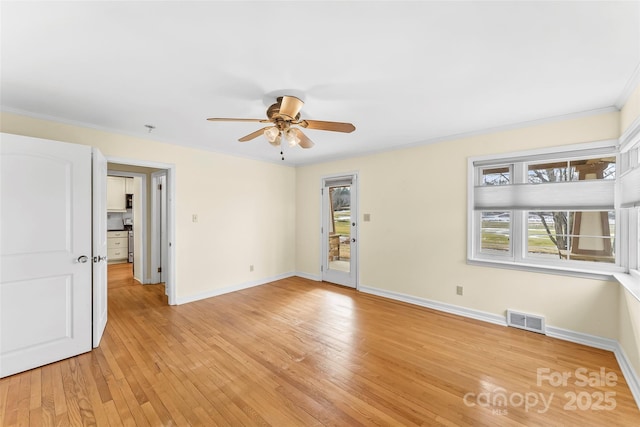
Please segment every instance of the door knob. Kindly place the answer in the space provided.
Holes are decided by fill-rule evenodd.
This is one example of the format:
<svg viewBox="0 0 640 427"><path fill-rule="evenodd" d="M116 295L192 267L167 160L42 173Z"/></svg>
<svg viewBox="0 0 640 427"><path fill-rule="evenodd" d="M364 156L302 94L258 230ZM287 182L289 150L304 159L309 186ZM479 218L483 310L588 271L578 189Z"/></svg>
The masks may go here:
<svg viewBox="0 0 640 427"><path fill-rule="evenodd" d="M93 257L93 261L94 263L98 263L102 261L106 261L107 259L107 257L105 256L96 256L98 257Z"/></svg>
<svg viewBox="0 0 640 427"><path fill-rule="evenodd" d="M87 256L83 255L77 258L76 262L80 263L84 263L88 262L89 258Z"/></svg>
<svg viewBox="0 0 640 427"><path fill-rule="evenodd" d="M352 237L351 242L355 242L354 243L357 241L355 240L357 239L353 238Z"/></svg>

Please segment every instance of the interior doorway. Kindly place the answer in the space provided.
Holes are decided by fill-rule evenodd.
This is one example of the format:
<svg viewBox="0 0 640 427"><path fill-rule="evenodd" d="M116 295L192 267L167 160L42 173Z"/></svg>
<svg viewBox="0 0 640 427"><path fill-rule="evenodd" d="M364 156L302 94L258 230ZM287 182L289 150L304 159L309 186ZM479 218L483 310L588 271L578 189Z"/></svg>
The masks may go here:
<svg viewBox="0 0 640 427"><path fill-rule="evenodd" d="M173 165L117 158L108 158L109 164L109 175L132 177L140 179L141 190L138 197L133 200L134 212L136 204L141 208L133 218L132 224L134 245L133 257L130 271L124 265L117 269L109 268L109 275L117 270L118 280L123 279L122 275L129 271L133 277L125 279L134 279L141 284L149 284L164 283L169 305L175 304L175 293L173 276L175 259L171 251L174 232L174 210L172 193L173 189L172 180L175 172ZM155 191L155 186L158 176L163 177L163 194L162 201L164 206L160 212L160 203L157 203L157 195ZM158 277L154 259L155 253L163 253L162 277ZM163 233L158 236L155 221L162 215L163 221ZM113 263L109 267L116 267ZM109 277L110 284L113 277Z"/></svg>
<svg viewBox="0 0 640 427"><path fill-rule="evenodd" d="M123 264L128 264L133 278L142 284L150 283L146 266L146 254L148 250L146 243L147 228L148 194L147 182L149 172L144 168L108 163L107 182L108 187L107 218L108 265ZM114 206L113 198L121 201L122 206Z"/></svg>

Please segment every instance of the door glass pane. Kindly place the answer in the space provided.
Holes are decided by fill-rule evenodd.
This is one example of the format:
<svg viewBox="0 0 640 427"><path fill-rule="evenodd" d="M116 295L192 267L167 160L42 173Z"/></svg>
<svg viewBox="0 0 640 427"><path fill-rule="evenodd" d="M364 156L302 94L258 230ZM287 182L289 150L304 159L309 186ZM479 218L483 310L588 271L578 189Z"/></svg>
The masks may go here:
<svg viewBox="0 0 640 427"><path fill-rule="evenodd" d="M351 252L350 248L351 238L351 189L350 185L342 185L338 186L328 187L329 198L328 199L330 216L329 217L328 250L328 263L329 269L337 270L349 273L350 269Z"/></svg>
<svg viewBox="0 0 640 427"><path fill-rule="evenodd" d="M508 255L510 252L511 216L509 211L494 212L484 211L481 216L481 246L480 251L483 253Z"/></svg>

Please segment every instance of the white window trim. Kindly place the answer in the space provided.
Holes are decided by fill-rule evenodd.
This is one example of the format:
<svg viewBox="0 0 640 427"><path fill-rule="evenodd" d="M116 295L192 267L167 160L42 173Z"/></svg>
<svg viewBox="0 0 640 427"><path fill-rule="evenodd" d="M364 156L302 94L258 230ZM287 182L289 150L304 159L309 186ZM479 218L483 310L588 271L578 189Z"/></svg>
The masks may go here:
<svg viewBox="0 0 640 427"><path fill-rule="evenodd" d="M618 273L614 275L615 279L630 293L640 302L640 207L629 209L626 210L627 233L626 250L626 264L628 267L628 273ZM625 160L625 167L622 172L621 176L630 172L634 169L640 168L640 117L637 117L620 138L620 152L627 156Z"/></svg>
<svg viewBox="0 0 640 427"><path fill-rule="evenodd" d="M480 225L480 211L475 211L475 188L477 180L476 171L478 167L491 167L514 163L513 176L519 176L526 173L523 169L525 163L536 163L547 160L606 155L618 154L619 140L600 141L532 150L468 158L467 203L467 260L469 264L563 275L610 280L616 275L628 271L628 267L620 262L626 258L620 254L625 248L621 247L619 236L630 228L629 221L619 223L619 198L616 193L614 208L616 212L616 249L617 259L615 264L557 261L546 259L539 263L531 261L532 257L525 257L526 241L522 241L525 210L511 210L512 219L511 224L510 255L496 256L480 253L479 235L476 231ZM618 192L617 178L614 192ZM513 220L518 215L522 217L518 220Z"/></svg>

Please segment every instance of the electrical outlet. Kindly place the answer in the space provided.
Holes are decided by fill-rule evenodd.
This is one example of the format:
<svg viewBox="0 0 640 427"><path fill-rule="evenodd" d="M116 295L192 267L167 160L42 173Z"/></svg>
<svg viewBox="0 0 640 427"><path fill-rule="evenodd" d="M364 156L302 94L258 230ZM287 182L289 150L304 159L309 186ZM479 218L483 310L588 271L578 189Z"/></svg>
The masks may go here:
<svg viewBox="0 0 640 427"><path fill-rule="evenodd" d="M249 271L252 272L254 271L254 265L250 265L249 267Z"/></svg>
<svg viewBox="0 0 640 427"><path fill-rule="evenodd" d="M197 223L198 221L198 215L196 214L192 214L192 221L193 223Z"/></svg>
<svg viewBox="0 0 640 427"><path fill-rule="evenodd" d="M457 286L456 289L456 294L459 295L463 295L463 287L461 286Z"/></svg>

